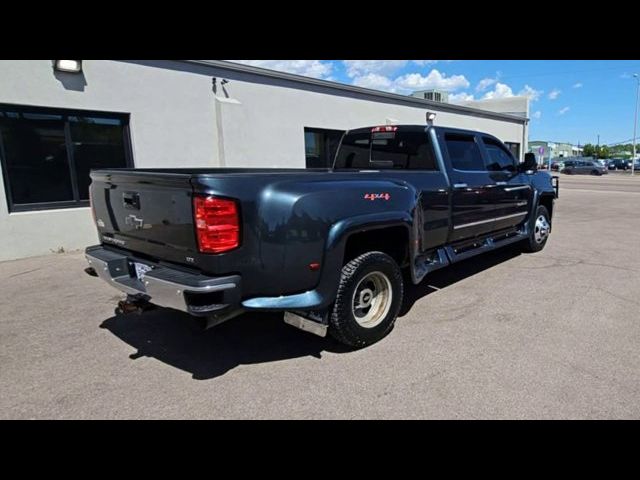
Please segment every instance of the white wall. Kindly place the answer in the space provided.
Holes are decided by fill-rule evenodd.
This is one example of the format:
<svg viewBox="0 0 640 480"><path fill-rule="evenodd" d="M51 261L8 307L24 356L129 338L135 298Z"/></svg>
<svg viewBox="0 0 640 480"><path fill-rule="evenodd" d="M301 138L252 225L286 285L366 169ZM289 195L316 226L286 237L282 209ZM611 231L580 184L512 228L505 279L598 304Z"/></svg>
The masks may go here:
<svg viewBox="0 0 640 480"><path fill-rule="evenodd" d="M390 100L375 101L366 95L338 92L331 88L302 85L290 81L212 67L169 61L144 61L136 62L83 60L83 75L53 73L51 60L31 61L0 61L0 103L129 113L134 163L136 167L193 167L220 166L305 167L304 127L347 129L370 125L386 124L389 118L401 123L424 124L426 108L411 106ZM67 250L81 249L97 242L97 237L88 208L82 208L9 214L4 189L4 182L0 182L0 260L44 254L63 248ZM505 141L523 143L523 126L518 123L448 112L429 107L429 111L438 111L435 124L486 131ZM219 80L214 94L212 76ZM222 78L230 80L223 88L219 85Z"/></svg>
<svg viewBox="0 0 640 480"><path fill-rule="evenodd" d="M135 167L217 166L217 135L213 94L209 77L198 74L116 61L83 60L83 75L53 73L52 60L12 61L0 61L0 103L129 113L133 155ZM0 181L0 260L4 260L49 253L62 247L66 250L80 249L97 242L97 237L88 208L8 214L4 183Z"/></svg>
<svg viewBox="0 0 640 480"><path fill-rule="evenodd" d="M522 124L439 111L432 107L427 108L383 103L310 91L302 91L275 85L264 85L232 80L226 87L230 98L219 103L220 111L219 119L224 143L224 163L229 166L305 167L304 142L304 127L336 129L348 129L372 125L385 125L389 118L401 123L425 124L426 110L437 112L434 124L439 125L480 130L494 135L504 141L523 143L523 128Z"/></svg>

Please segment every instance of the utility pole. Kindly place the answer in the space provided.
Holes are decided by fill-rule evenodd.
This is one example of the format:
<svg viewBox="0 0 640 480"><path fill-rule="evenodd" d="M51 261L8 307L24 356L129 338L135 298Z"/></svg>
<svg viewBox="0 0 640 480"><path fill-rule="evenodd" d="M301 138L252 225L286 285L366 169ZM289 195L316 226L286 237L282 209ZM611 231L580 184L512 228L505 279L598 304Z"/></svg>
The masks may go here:
<svg viewBox="0 0 640 480"><path fill-rule="evenodd" d="M635 106L634 123L633 146L633 152L631 170L631 175L634 176L634 171L636 155L636 134L638 111L638 103L640 95L640 79L637 73L632 76L636 78L637 84L637 89Z"/></svg>
<svg viewBox="0 0 640 480"><path fill-rule="evenodd" d="M600 135L598 133L597 137L597 141L596 156L596 161L598 158L600 153L599 140Z"/></svg>

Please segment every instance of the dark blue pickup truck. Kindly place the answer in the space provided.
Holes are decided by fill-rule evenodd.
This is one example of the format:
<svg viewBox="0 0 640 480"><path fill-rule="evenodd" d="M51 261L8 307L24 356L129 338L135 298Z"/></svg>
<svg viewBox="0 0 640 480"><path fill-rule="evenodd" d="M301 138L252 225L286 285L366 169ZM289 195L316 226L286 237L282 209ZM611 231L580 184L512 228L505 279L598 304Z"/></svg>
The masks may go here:
<svg viewBox="0 0 640 480"><path fill-rule="evenodd" d="M479 132L432 126L403 125L362 128L345 132L331 169L125 169L92 171L90 192L93 212L101 243L86 249L89 275L98 276L128 296L119 305L119 312L140 309L152 304L184 311L213 325L250 310L285 312L285 322L322 336L329 332L339 341L360 348L380 340L391 330L402 304L404 277L418 284L428 273L468 257L517 242L527 251L541 251L548 238L557 190L549 173L535 171L535 158L528 154L520 164L498 138Z"/></svg>

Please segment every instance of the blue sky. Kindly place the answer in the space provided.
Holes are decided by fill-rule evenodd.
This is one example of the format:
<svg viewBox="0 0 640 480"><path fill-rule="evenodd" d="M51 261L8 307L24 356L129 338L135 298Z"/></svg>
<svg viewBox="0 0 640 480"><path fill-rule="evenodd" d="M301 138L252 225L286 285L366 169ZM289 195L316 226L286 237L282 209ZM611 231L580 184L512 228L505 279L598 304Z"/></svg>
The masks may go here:
<svg viewBox="0 0 640 480"><path fill-rule="evenodd" d="M449 91L453 100L529 95L531 112L530 140L547 140L577 144L596 143L598 133L602 145L631 139L633 135L633 118L637 83L631 74L640 72L640 60L605 61L595 60L568 61L496 60L460 60L450 61L416 60L243 60L242 63L398 93L409 94L413 90L428 88L439 88Z"/></svg>

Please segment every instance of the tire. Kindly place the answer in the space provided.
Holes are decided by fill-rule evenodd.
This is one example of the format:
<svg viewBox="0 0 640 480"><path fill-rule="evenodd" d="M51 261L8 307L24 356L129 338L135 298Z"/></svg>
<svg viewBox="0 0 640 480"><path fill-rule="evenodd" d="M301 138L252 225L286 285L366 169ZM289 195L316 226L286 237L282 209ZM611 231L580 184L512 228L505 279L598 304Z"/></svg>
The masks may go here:
<svg viewBox="0 0 640 480"><path fill-rule="evenodd" d="M598 176L602 174L598 171L596 170L592 170L594 171L591 171L591 175L595 175Z"/></svg>
<svg viewBox="0 0 640 480"><path fill-rule="evenodd" d="M551 227L551 223L548 211L545 206L539 205L536 210L534 227L531 232L528 239L523 242L523 250L527 252L537 252L542 250L545 246L548 239L549 232ZM543 217L544 221L540 218Z"/></svg>
<svg viewBox="0 0 640 480"><path fill-rule="evenodd" d="M329 321L329 333L338 341L351 347L360 348L373 344L385 337L392 329L402 304L403 296L403 280L400 268L390 256L381 252L374 251L363 254L347 263L342 269L337 295Z"/></svg>

